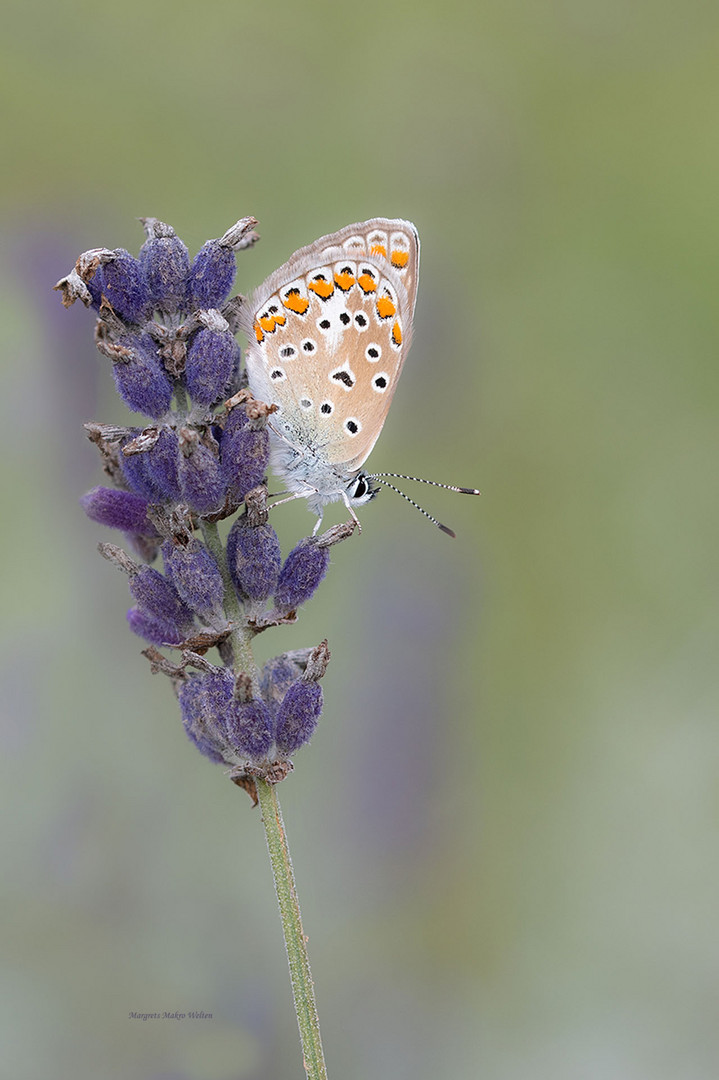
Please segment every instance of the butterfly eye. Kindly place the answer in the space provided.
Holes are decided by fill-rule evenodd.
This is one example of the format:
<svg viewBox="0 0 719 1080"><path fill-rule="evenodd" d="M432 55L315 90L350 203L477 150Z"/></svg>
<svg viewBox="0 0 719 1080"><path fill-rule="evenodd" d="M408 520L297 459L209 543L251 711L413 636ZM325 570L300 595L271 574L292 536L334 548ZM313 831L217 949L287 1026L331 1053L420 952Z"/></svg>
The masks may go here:
<svg viewBox="0 0 719 1080"><path fill-rule="evenodd" d="M368 485L365 479L361 475L357 481L353 494L353 498L362 498L367 493Z"/></svg>

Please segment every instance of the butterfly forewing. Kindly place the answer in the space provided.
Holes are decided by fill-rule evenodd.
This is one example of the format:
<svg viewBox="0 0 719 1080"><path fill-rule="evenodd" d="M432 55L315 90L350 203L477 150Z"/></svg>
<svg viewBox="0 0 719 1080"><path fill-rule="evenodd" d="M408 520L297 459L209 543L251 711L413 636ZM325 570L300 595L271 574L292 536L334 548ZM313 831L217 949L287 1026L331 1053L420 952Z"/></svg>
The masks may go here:
<svg viewBox="0 0 719 1080"><path fill-rule="evenodd" d="M275 424L287 440L301 450L308 450L348 477L364 463L381 431L409 346L418 275L419 243L415 227L402 220L374 219L326 236L297 252L257 290L245 308L244 327L251 344L246 358L250 387L255 396L279 405Z"/></svg>

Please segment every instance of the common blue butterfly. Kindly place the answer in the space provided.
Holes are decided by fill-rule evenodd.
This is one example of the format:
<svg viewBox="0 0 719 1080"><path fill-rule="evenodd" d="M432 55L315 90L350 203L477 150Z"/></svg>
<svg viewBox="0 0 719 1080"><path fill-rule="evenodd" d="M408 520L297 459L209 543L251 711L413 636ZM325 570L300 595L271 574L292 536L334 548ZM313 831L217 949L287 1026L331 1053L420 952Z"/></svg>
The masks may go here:
<svg viewBox="0 0 719 1080"><path fill-rule="evenodd" d="M305 497L320 523L325 504L342 499L356 521L354 508L370 501L380 491L375 482L393 488L445 531L454 534L382 477L403 475L394 473L368 474L362 468L382 429L410 345L419 267L420 240L414 224L401 219L375 218L324 236L298 251L255 291L242 310L241 325L249 340L246 362L250 390L255 397L278 407L271 421L272 467L294 498ZM436 484L456 491L477 494L476 490Z"/></svg>

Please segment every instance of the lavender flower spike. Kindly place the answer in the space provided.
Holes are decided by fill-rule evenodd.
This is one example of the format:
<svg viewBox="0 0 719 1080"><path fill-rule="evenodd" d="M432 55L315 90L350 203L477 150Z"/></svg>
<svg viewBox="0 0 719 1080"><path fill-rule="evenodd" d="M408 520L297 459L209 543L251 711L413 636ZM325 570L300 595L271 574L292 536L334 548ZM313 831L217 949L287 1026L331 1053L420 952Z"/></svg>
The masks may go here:
<svg viewBox="0 0 719 1080"><path fill-rule="evenodd" d="M106 474L115 487L98 486L81 498L83 508L94 521L122 531L145 563L154 561L161 544L165 571L137 563L119 548L103 543L100 550L127 574L134 603L127 616L131 629L155 646L183 649L179 667L152 652L153 670L163 671L175 681L187 735L206 756L232 764L235 778L259 776L274 784L289 774L289 755L311 738L323 707L319 681L328 657L321 650L280 654L259 673L250 649L254 634L293 621L323 580L330 562L329 547L353 533L353 521L297 542L283 564L278 536L268 520L266 477L269 454L268 421L276 407L237 387L240 353L233 335L243 298L226 299L234 277L234 254L257 241L254 218L242 218L219 239L207 242L192 262L172 227L154 218L145 218L146 240L137 259L122 249L95 248L80 256L73 270L57 284L66 306L78 299L98 313L96 339L99 350L112 361L116 384L125 404L155 421L146 428L89 423L87 432L100 451ZM216 523L238 512L223 544ZM212 648L218 649L220 668L202 658Z"/></svg>
<svg viewBox="0 0 719 1080"><path fill-rule="evenodd" d="M318 648L279 653L259 671L251 649L255 635L297 620L299 608L312 597L327 572L330 546L352 534L354 521L297 542L283 564L279 540L268 519L266 477L269 454L268 422L277 405L256 400L243 385L240 348L234 338L244 301L240 295L228 299L235 277L235 254L256 242L255 219L247 217L201 248L193 260L172 227L154 218L142 219L148 236L137 259L123 249L94 248L80 255L73 269L56 284L66 307L79 300L96 316L95 339L99 352L110 360L118 394L128 408L149 418L146 425L87 423L87 434L99 450L106 483L84 494L80 502L91 520L121 531L144 565L113 544L100 544L101 553L127 574L133 603L126 615L130 629L149 643L143 651L152 669L171 678L188 742L261 805L289 953L296 958L293 980L308 1077L326 1080L312 985L287 844L275 787L294 770L290 756L314 735L324 702L319 682L330 658L326 640ZM165 569L150 566L161 549Z"/></svg>

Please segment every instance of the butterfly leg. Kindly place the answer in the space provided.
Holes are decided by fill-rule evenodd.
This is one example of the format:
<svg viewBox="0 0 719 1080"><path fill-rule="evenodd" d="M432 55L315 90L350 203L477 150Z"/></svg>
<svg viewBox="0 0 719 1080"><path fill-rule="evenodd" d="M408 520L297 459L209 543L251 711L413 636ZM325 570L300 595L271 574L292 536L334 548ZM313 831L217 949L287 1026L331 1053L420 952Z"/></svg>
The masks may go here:
<svg viewBox="0 0 719 1080"><path fill-rule="evenodd" d="M362 532L361 524L358 517L357 517L346 493L342 491L342 497L349 512L352 518L356 524L358 533Z"/></svg>
<svg viewBox="0 0 719 1080"><path fill-rule="evenodd" d="M305 498L316 493L316 489L312 488L305 491L292 494L271 504L267 509L271 510L278 506L301 498Z"/></svg>

